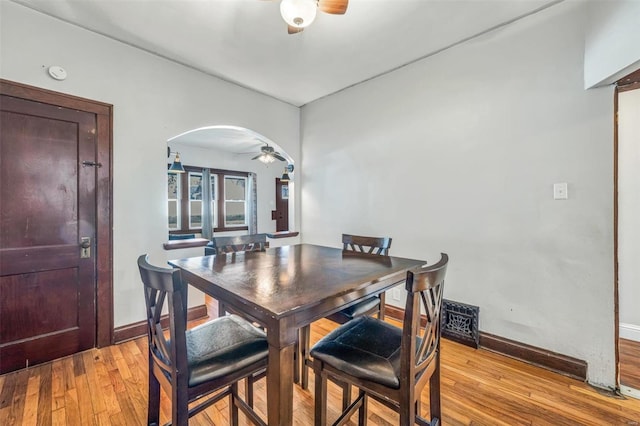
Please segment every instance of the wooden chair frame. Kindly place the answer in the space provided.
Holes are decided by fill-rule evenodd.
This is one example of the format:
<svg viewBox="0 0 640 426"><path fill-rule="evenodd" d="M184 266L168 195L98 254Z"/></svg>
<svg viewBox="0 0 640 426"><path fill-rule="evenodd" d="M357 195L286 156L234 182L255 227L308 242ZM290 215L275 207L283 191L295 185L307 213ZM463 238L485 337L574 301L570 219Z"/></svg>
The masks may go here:
<svg viewBox="0 0 640 426"><path fill-rule="evenodd" d="M270 246L266 239L266 234L247 234L249 235L244 235L224 237L216 237L212 238L212 247L216 250L216 254L220 254L233 253L245 251L263 251Z"/></svg>
<svg viewBox="0 0 640 426"><path fill-rule="evenodd" d="M434 426L440 424L441 412L440 389L440 342L441 330L440 322L445 275L448 263L448 256L443 253L440 261L432 266L408 272L406 284L407 298L403 323L400 353L400 388L394 389L377 383L352 376L325 363L318 359L314 359L313 365L316 377L315 384L315 426L327 424L327 378L350 384L359 388L359 394L355 401L343 410L342 414L333 425L346 424L357 409L359 413L359 425L366 425L367 398L371 397L400 413L400 426L407 426L415 424ZM423 388L429 382L431 421L420 417L420 398ZM421 306L424 310L425 315L421 316ZM421 338L419 346L417 337Z"/></svg>
<svg viewBox="0 0 640 426"><path fill-rule="evenodd" d="M253 392L253 383L265 375L267 364L266 358L245 368L219 378L190 387L186 345L187 307L187 285L182 281L179 269L160 268L149 264L146 254L137 259L143 283L147 315L149 359L148 425L159 425L160 391L161 387L171 397L172 407L172 425L187 426L189 418L225 397L230 396L229 406L231 423L237 426L239 409L258 426L266 423L252 410ZM169 345L161 324L162 309L166 301L168 303L169 317ZM247 403L238 396L238 381L247 378ZM206 397L206 399L189 409L187 404Z"/></svg>
<svg viewBox="0 0 640 426"><path fill-rule="evenodd" d="M348 252L353 252L366 255L371 255L388 256L389 250L391 246L392 238L386 237L372 237L347 234L342 234L343 251ZM309 368L312 368L312 361L309 356L310 336L310 325L300 329L299 338L301 379L300 384L303 389L308 389L308 380ZM376 314L379 319L384 319L385 311L385 293L383 292L371 298L380 298L379 304L362 315L372 315ZM346 382L343 386L343 408L347 407L350 403L351 387ZM345 323L339 312L325 318L340 324Z"/></svg>

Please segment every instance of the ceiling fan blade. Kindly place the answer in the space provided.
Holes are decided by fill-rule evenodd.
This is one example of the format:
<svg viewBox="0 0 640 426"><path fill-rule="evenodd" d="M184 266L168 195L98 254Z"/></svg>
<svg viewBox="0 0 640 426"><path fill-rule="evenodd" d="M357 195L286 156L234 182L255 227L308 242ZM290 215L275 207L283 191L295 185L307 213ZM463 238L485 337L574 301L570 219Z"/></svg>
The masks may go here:
<svg viewBox="0 0 640 426"><path fill-rule="evenodd" d="M318 0L318 8L323 12L330 14L345 14L348 6L348 0Z"/></svg>
<svg viewBox="0 0 640 426"><path fill-rule="evenodd" d="M273 154L273 157L281 161L288 161L278 153L277 152Z"/></svg>
<svg viewBox="0 0 640 426"><path fill-rule="evenodd" d="M303 31L305 29L303 28L297 28L289 25L288 28L288 34L295 34Z"/></svg>
<svg viewBox="0 0 640 426"><path fill-rule="evenodd" d="M263 154L260 154L256 156L251 159L251 160L255 160L261 157Z"/></svg>

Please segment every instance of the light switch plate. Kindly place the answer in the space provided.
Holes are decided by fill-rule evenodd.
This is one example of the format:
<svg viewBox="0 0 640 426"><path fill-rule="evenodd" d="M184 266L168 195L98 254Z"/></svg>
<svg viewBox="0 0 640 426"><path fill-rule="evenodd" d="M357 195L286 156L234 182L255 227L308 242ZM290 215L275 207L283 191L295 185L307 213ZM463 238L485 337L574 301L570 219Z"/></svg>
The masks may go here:
<svg viewBox="0 0 640 426"><path fill-rule="evenodd" d="M555 183L553 186L554 191L553 192L554 200L564 200L568 199L568 184L566 183Z"/></svg>

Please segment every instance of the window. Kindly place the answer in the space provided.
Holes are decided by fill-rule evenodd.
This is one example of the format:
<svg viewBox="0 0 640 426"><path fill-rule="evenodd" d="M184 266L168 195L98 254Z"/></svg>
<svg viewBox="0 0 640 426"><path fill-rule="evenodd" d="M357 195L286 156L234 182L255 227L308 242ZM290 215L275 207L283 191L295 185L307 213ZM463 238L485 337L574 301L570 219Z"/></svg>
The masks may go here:
<svg viewBox="0 0 640 426"><path fill-rule="evenodd" d="M247 197L247 177L231 176L224 176L224 223L225 227L229 227L248 226L246 218L247 214L247 205L246 201Z"/></svg>
<svg viewBox="0 0 640 426"><path fill-rule="evenodd" d="M188 172L189 192L189 229L202 229L202 173Z"/></svg>
<svg viewBox="0 0 640 426"><path fill-rule="evenodd" d="M180 210L179 206L180 194L180 182L179 175L170 173L168 176L168 220L169 230L180 230Z"/></svg>
<svg viewBox="0 0 640 426"><path fill-rule="evenodd" d="M215 232L248 229L249 195L248 173L244 172L210 169L211 177L211 202L212 222ZM184 166L186 173L178 174L168 173L168 222L170 234L192 233L202 230L202 193L203 178L202 169L189 166Z"/></svg>

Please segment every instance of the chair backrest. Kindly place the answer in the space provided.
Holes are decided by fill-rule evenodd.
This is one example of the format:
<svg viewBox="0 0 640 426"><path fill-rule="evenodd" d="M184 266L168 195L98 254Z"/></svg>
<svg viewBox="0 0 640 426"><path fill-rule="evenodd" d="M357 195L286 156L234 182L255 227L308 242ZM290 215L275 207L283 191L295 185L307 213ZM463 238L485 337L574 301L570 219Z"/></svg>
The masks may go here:
<svg viewBox="0 0 640 426"><path fill-rule="evenodd" d="M172 381L178 381L177 374L184 371L185 381L187 376L187 357L186 340L187 310L187 285L182 281L179 269L163 268L151 265L148 261L148 255L141 255L138 259L138 266L143 283L148 325L148 335L150 354L157 365L171 377ZM170 345L164 335L161 323L162 310L166 301L168 304Z"/></svg>
<svg viewBox="0 0 640 426"><path fill-rule="evenodd" d="M263 251L270 246L266 240L266 234L262 233L263 234L255 234L235 236L225 237L216 237L212 238L212 247L216 250L216 254L232 253L242 251Z"/></svg>
<svg viewBox="0 0 640 426"><path fill-rule="evenodd" d="M448 254L441 253L441 258L436 264L407 272L406 284L407 296L403 326L401 349L401 386L408 386L422 388L435 368L435 363L432 362L439 352L441 329L441 315L445 275L448 264ZM427 320L422 324L422 312Z"/></svg>
<svg viewBox="0 0 640 426"><path fill-rule="evenodd" d="M343 250L359 252L368 254L387 255L393 238L385 237L373 237L361 236L346 234L342 234Z"/></svg>

